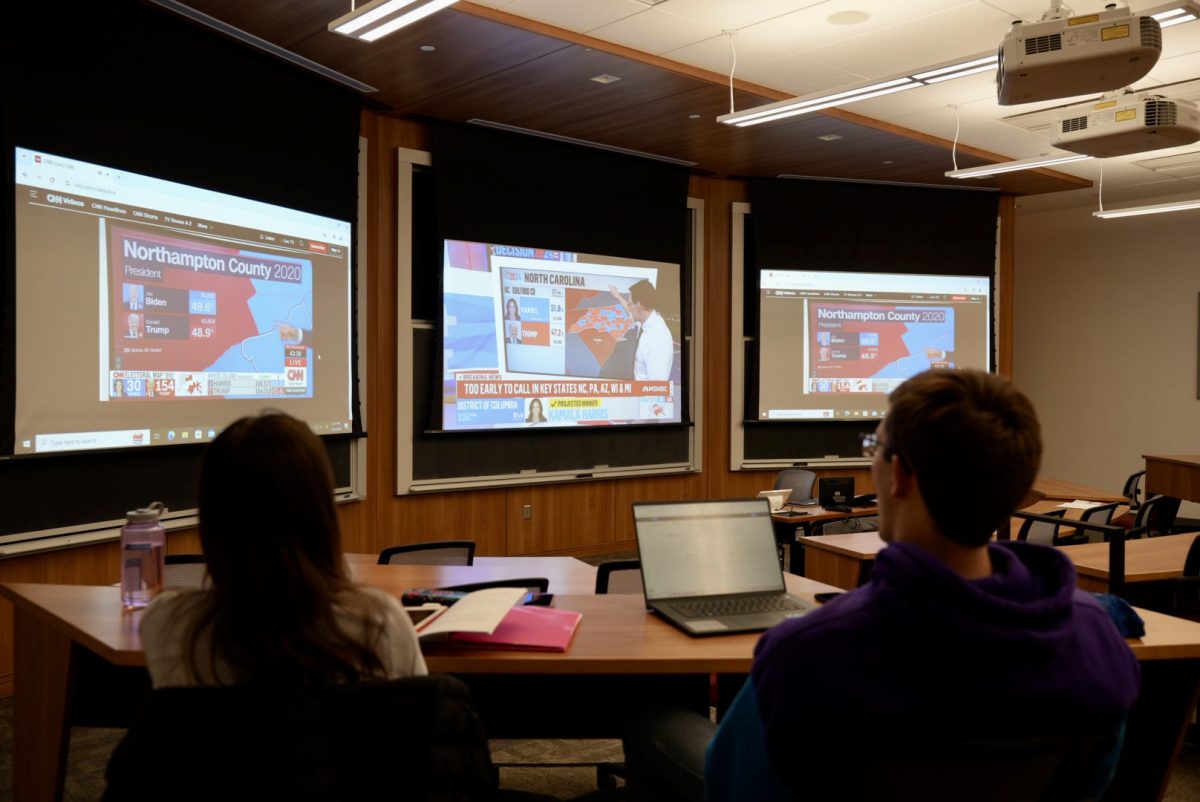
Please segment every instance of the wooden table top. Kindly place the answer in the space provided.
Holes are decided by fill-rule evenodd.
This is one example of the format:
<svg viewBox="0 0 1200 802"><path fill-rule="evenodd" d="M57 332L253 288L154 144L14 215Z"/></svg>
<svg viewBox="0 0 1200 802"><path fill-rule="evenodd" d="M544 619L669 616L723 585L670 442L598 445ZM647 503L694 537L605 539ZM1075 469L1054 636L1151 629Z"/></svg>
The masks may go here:
<svg viewBox="0 0 1200 802"><path fill-rule="evenodd" d="M1028 505L1040 500L1055 500L1059 501L1082 500L1105 502L1122 502L1128 500L1122 495L1110 491L1094 488L1062 480L1039 477L1035 481L1028 500Z"/></svg>
<svg viewBox="0 0 1200 802"><path fill-rule="evenodd" d="M1143 459L1182 465L1194 468L1200 468L1200 455L1151 455L1143 455Z"/></svg>
<svg viewBox="0 0 1200 802"><path fill-rule="evenodd" d="M377 555L346 554L346 559L353 578L358 582L379 587L396 596L414 588L436 588L494 579L544 577L549 580L549 592L557 594L589 594L594 592L596 573L595 567L573 557L565 556L537 557L475 557L473 566L415 565L377 565Z"/></svg>
<svg viewBox="0 0 1200 802"><path fill-rule="evenodd" d="M492 650L471 650L441 645L427 646L427 666L434 672L483 673L607 673L630 674L675 673L741 673L749 670L758 633L694 639L647 612L638 594L583 595L556 595L556 607L584 613L571 648L564 654ZM118 587L0 583L0 594L50 628L76 640L112 664L144 667L145 663L137 627L142 613L121 610ZM1147 627L1147 637L1128 641L1140 660L1200 658L1200 624L1138 609ZM815 593L839 589L785 573L789 591L811 601Z"/></svg>
<svg viewBox="0 0 1200 802"><path fill-rule="evenodd" d="M873 560L875 555L886 545L880 536L878 531L870 531L828 535L822 535L803 538L802 543L806 548L816 548L863 560Z"/></svg>
<svg viewBox="0 0 1200 802"><path fill-rule="evenodd" d="M860 507L852 508L851 512L830 511L820 506L791 506L780 512L772 513L772 520L780 523L793 524L797 526L824 523L852 518L873 516L878 514L878 506ZM795 515L789 515L786 511L792 511L801 514Z"/></svg>
<svg viewBox="0 0 1200 802"><path fill-rule="evenodd" d="M555 595L555 607L583 612L583 620L567 653L545 653L481 649L475 650L441 644L423 644L429 669L435 672L483 673L719 673L748 671L759 633L694 639L646 611L641 594L596 595L589 593ZM122 610L118 587L0 583L0 594L35 616L41 623L75 640L115 665L145 666L138 626L143 612ZM811 602L815 593L839 589L785 573L788 589ZM408 578L395 580L396 586L415 587L408 579L429 576L429 570L440 566L377 566L403 574ZM500 578L479 569L473 579ZM518 561L560 558L513 558ZM1196 644L1200 654L1200 629Z"/></svg>
<svg viewBox="0 0 1200 802"><path fill-rule="evenodd" d="M1129 540L1125 544L1125 582L1149 581L1181 576L1186 554L1197 534L1187 534ZM1075 565L1078 573L1108 581L1109 543L1089 543L1075 546L1063 546L1059 549L1067 554Z"/></svg>

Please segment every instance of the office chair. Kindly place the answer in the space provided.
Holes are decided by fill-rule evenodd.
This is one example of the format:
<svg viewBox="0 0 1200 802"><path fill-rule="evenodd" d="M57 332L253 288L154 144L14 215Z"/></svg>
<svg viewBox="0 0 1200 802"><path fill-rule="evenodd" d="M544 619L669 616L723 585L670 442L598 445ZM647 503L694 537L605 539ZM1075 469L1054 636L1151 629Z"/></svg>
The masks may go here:
<svg viewBox="0 0 1200 802"><path fill-rule="evenodd" d="M164 558L164 588L200 588L205 587L208 581L206 562L203 554L167 554Z"/></svg>
<svg viewBox="0 0 1200 802"><path fill-rule="evenodd" d="M1126 480L1121 493L1128 501L1128 509L1120 515L1111 520L1111 524L1128 529L1134 525L1134 519L1141 504L1141 496L1140 483L1146 472L1142 470L1131 474Z"/></svg>
<svg viewBox="0 0 1200 802"><path fill-rule="evenodd" d="M792 491L789 501L802 501L813 497L813 488L816 482L817 476L814 471L803 469L787 469L780 472L775 481L774 489L791 489Z"/></svg>
<svg viewBox="0 0 1200 802"><path fill-rule="evenodd" d="M1126 588L1126 598L1132 604L1179 617L1200 621L1200 534L1193 539L1186 555L1181 576L1168 579L1149 582L1139 582L1132 586Z"/></svg>
<svg viewBox="0 0 1200 802"><path fill-rule="evenodd" d="M381 682L292 687L252 685L159 688L151 693L107 766L105 802L169 799L185 801L227 798L313 802L337 799L491 799L497 783L483 727L468 703L467 690L461 681L445 674Z"/></svg>
<svg viewBox="0 0 1200 802"><path fill-rule="evenodd" d="M1081 523L1090 523L1106 525L1110 524L1115 510L1121 504L1118 502L1098 505L1083 511L1080 517ZM1088 541L1092 540L1092 534L1087 534ZM1099 533L1096 533L1096 539L1099 540Z"/></svg>
<svg viewBox="0 0 1200 802"><path fill-rule="evenodd" d="M594 592L598 594L617 593L643 593L643 586L640 561L635 559L604 562L597 566L596 584Z"/></svg>
<svg viewBox="0 0 1200 802"><path fill-rule="evenodd" d="M1029 519L1024 519L1022 524L1017 534L1017 540L1051 546L1063 545L1086 542L1086 535L1075 535L1060 537L1058 533L1061 524ZM1047 512L1043 515L1059 518L1063 518L1065 514L1065 509L1059 508ZM1015 517L1022 517L1018 512Z"/></svg>
<svg viewBox="0 0 1200 802"><path fill-rule="evenodd" d="M401 545L382 549L378 559L378 565L397 564L456 565L472 566L476 545L472 540L451 540Z"/></svg>
<svg viewBox="0 0 1200 802"><path fill-rule="evenodd" d="M799 502L812 498L817 476L813 471L802 469L785 469L777 475L773 489L792 489L789 502ZM799 527L799 523L772 521L779 557L782 565L785 558L784 545L798 552L787 562L795 572L803 574L803 550L796 542L796 532Z"/></svg>

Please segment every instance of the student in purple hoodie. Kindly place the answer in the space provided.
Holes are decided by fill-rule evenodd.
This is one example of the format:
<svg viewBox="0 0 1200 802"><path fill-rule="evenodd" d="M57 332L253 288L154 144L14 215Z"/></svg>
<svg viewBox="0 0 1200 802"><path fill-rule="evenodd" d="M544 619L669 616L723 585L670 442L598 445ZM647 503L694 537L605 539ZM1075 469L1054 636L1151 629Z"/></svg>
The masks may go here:
<svg viewBox="0 0 1200 802"><path fill-rule="evenodd" d="M1058 550L1019 542L994 542L990 538L1027 494L1038 471L1041 454L1040 430L1031 402L1008 381L993 374L963 370L931 370L910 379L891 395L889 413L864 444L879 499L881 537L890 544L877 555L869 584L838 597L803 618L790 620L766 632L757 645L751 674L708 745L703 774L698 764L703 726L682 718L654 725L658 735L632 739L627 754L633 799L645 748L659 755L650 771L686 797L702 794L710 802L811 798L812 780L831 770L820 758L821 751L888 749L929 740L1017 738L1076 730L1100 737L1069 799L1098 798L1111 778L1119 752L1126 717L1139 692L1139 665L1099 602L1076 588L1073 564ZM662 753L672 766L663 772Z"/></svg>

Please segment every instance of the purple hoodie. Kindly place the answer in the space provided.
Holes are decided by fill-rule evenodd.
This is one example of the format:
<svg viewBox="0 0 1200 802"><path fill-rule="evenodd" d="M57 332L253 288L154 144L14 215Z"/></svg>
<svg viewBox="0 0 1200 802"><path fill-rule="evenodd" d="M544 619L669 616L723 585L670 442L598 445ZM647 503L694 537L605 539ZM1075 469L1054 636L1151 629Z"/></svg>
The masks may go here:
<svg viewBox="0 0 1200 802"><path fill-rule="evenodd" d="M918 727L976 737L1046 733L1061 730L1066 721L1085 727L1119 727L1139 694L1140 674L1136 659L1098 602L1076 588L1074 566L1056 549L1016 542L989 545L994 575L969 582L920 547L896 542L878 553L869 585L835 599L805 617L788 621L765 633L758 644L752 672L768 753L776 759L789 754L803 737L826 730L899 735Z"/></svg>

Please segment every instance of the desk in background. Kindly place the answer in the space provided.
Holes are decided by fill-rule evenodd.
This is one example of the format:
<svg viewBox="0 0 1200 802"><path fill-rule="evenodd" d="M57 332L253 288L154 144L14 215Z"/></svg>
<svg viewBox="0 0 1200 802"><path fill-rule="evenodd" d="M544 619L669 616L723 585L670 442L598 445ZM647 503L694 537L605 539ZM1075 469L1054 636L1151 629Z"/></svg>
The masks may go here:
<svg viewBox="0 0 1200 802"><path fill-rule="evenodd" d="M1144 482L1146 495L1161 494L1193 502L1200 502L1200 455L1144 455L1146 474Z"/></svg>
<svg viewBox="0 0 1200 802"><path fill-rule="evenodd" d="M810 576L805 569L803 545L820 532L824 524L856 518L868 517L878 515L878 507L873 505L868 507L854 507L851 512L831 511L819 506L806 507L790 506L783 511L772 514L772 523L780 525L776 527L777 540L781 546L785 543L789 545L789 559L787 570L792 574ZM787 532L791 536L780 541L780 530Z"/></svg>
<svg viewBox="0 0 1200 802"><path fill-rule="evenodd" d="M345 554L353 580L378 587L397 597L411 588L439 588L479 581L495 579L509 579L543 577L549 579L549 592L557 594L592 594L595 587L596 567L572 557L475 557L473 566L411 565L377 565L377 555Z"/></svg>
<svg viewBox="0 0 1200 802"><path fill-rule="evenodd" d="M1129 540L1125 542L1125 583L1136 583L1175 578L1182 576L1185 557L1197 533L1186 534ZM1106 543L1088 543L1079 545L1059 547L1076 565L1078 587L1093 592L1109 592L1109 564L1110 546Z"/></svg>
<svg viewBox="0 0 1200 802"><path fill-rule="evenodd" d="M1023 507L1027 507L1039 501L1057 501L1086 500L1104 503L1129 501L1124 496L1100 489L1090 487L1062 480L1038 477L1035 481Z"/></svg>

